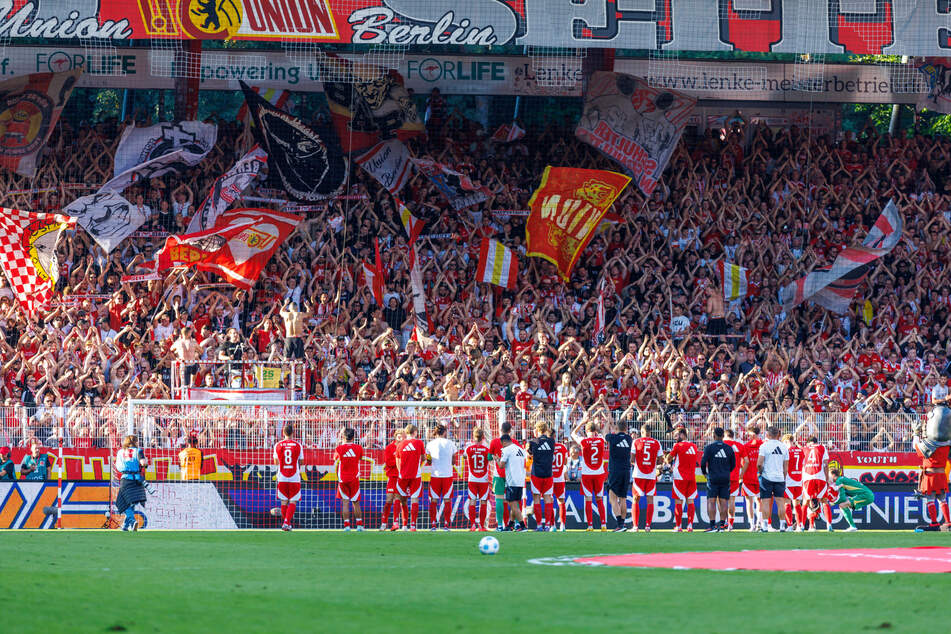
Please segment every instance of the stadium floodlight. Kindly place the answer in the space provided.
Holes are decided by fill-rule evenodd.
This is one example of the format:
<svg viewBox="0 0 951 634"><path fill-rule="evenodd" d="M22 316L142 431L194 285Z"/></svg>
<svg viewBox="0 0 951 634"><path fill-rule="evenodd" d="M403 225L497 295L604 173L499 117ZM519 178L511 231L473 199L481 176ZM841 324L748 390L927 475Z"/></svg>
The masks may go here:
<svg viewBox="0 0 951 634"><path fill-rule="evenodd" d="M384 456L385 446L393 441L395 431L413 423L419 430L418 437L427 442L436 423L447 425L447 436L460 450L471 442L473 429L481 427L487 439L496 438L505 419L504 402L301 401L128 400L126 433L135 434L151 461L147 476L151 491L146 507L147 528L191 529L280 528L280 520L270 513L278 504L273 449L287 423L294 425L295 437L304 447L301 500L297 503L296 528L342 528L332 450L341 443L340 431L352 427L365 452L360 470L361 496L366 527L379 528L387 486ZM182 442L191 434L198 436L200 449L204 449L202 474L198 480L183 480L178 460ZM459 528L470 526L464 516L467 497L463 466L457 463L452 502L452 526ZM429 505L428 468L424 468L419 517L424 518ZM168 429L175 429L179 438L169 438Z"/></svg>

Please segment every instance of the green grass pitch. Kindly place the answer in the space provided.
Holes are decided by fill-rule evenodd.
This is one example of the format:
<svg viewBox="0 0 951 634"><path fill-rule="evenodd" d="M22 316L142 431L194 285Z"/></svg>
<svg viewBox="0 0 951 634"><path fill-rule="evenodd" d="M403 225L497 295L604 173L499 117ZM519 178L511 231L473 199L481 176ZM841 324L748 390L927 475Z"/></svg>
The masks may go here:
<svg viewBox="0 0 951 634"><path fill-rule="evenodd" d="M0 577L6 598L0 621L7 632L374 632L634 632L851 632L881 629L896 632L932 631L946 616L943 611L951 592L951 575L682 571L572 566L554 567L526 563L529 558L584 554L764 548L829 548L949 545L949 535L884 532L790 534L612 533L497 534L502 548L495 556L481 556L476 546L483 533L348 533L321 531L142 532L50 531L5 531L0 540Z"/></svg>

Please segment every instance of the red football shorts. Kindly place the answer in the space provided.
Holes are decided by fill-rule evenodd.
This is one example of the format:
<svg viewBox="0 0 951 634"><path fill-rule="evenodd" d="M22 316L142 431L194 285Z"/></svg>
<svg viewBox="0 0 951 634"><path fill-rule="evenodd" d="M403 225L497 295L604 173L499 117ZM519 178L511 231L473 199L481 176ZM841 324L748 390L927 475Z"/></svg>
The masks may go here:
<svg viewBox="0 0 951 634"><path fill-rule="evenodd" d="M828 489L828 485L826 481L817 479L813 479L804 481L804 497L808 499L822 499L827 495Z"/></svg>
<svg viewBox="0 0 951 634"><path fill-rule="evenodd" d="M739 480L730 480L730 497L740 497L742 492Z"/></svg>
<svg viewBox="0 0 951 634"><path fill-rule="evenodd" d="M355 502L359 501L360 497L360 484L359 480L351 480L353 481L338 482L337 493L339 499Z"/></svg>
<svg viewBox="0 0 951 634"><path fill-rule="evenodd" d="M277 484L277 496L280 501L295 502L300 501L301 493L301 482L282 482L280 480Z"/></svg>
<svg viewBox="0 0 951 634"><path fill-rule="evenodd" d="M397 493L403 497L408 497L414 499L418 499L420 495L422 486L422 481L420 477L414 478L398 478L396 485Z"/></svg>
<svg viewBox="0 0 951 634"><path fill-rule="evenodd" d="M750 482L745 480L742 483L742 492L744 496L750 496L754 497L760 495L760 489L758 481L754 481Z"/></svg>
<svg viewBox="0 0 951 634"><path fill-rule="evenodd" d="M634 478L632 485L632 489L635 494L639 496L652 496L656 495L656 487L657 481L653 478Z"/></svg>
<svg viewBox="0 0 951 634"><path fill-rule="evenodd" d="M565 480L559 481L554 481L552 486L553 492L552 494L554 498L561 499L563 500L565 497Z"/></svg>
<svg viewBox="0 0 951 634"><path fill-rule="evenodd" d="M696 480L672 480L672 492L676 499L680 501L691 500L695 499L697 495L697 485Z"/></svg>
<svg viewBox="0 0 951 634"><path fill-rule="evenodd" d="M431 477L429 485L431 499L441 499L451 495L452 491L453 480L452 475L448 477Z"/></svg>
<svg viewBox="0 0 951 634"><path fill-rule="evenodd" d="M803 488L800 483L800 485L786 485L786 493L785 498L792 500L798 500L802 498Z"/></svg>
<svg viewBox="0 0 951 634"><path fill-rule="evenodd" d="M553 487L553 480L551 477L543 478L532 476L531 481L532 492L536 495L551 495Z"/></svg>
<svg viewBox="0 0 951 634"><path fill-rule="evenodd" d="M606 478L606 474L602 473L600 474L582 475L581 480L581 492L584 497L589 497L603 494L604 484Z"/></svg>
<svg viewBox="0 0 951 634"><path fill-rule="evenodd" d="M486 501L488 498L489 482L473 482L471 481L467 483L468 493L469 500L477 500Z"/></svg>
<svg viewBox="0 0 951 634"><path fill-rule="evenodd" d="M919 492L926 495L932 495L943 496L947 494L948 490L948 481L946 473L924 473L920 476L919 487Z"/></svg>
<svg viewBox="0 0 951 634"><path fill-rule="evenodd" d="M397 486L398 476L389 476L387 481L386 490L386 494L397 494Z"/></svg>

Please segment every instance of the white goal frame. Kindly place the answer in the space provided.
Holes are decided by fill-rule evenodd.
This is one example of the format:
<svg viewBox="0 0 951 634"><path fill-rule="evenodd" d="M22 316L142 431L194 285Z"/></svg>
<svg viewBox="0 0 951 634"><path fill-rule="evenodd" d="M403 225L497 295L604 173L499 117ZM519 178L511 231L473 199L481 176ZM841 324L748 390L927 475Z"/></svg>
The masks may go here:
<svg viewBox="0 0 951 634"><path fill-rule="evenodd" d="M301 497L294 520L298 528L342 529L343 525L331 457L340 428L353 427L366 453L361 468L361 501L366 529L379 529L387 483L382 460L383 447L392 440L393 431L411 422L420 429L420 437L425 443L435 422L447 422L448 435L461 450L470 443L473 428L482 427L487 440L497 437L501 425L506 419L506 403L493 401L350 401L129 399L125 434L135 435L154 463L146 474L150 493L141 522L146 528L187 529L279 528L281 522L270 514L277 505L275 469L270 455L285 421L294 423L305 451ZM205 470L198 480L184 481L178 465L179 446L159 431L173 427L184 435L190 433L189 425L206 430L214 426L218 433L202 432L199 447L203 452ZM465 507L467 493L463 463L457 456L451 506L452 528L468 528ZM418 529L429 528L429 467L424 465ZM244 426L244 435L221 432L229 426ZM251 431L251 425L259 422L263 432ZM218 445L208 443L209 438L226 439Z"/></svg>

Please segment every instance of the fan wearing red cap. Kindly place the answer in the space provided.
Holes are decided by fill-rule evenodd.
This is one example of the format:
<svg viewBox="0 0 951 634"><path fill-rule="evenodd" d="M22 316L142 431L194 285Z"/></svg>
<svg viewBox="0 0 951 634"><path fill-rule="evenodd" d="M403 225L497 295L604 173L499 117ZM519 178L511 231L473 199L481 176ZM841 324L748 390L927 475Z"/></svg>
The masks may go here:
<svg viewBox="0 0 951 634"><path fill-rule="evenodd" d="M11 458L11 450L9 447L5 446L0 448L0 481L7 481L16 480L16 475L15 466Z"/></svg>

